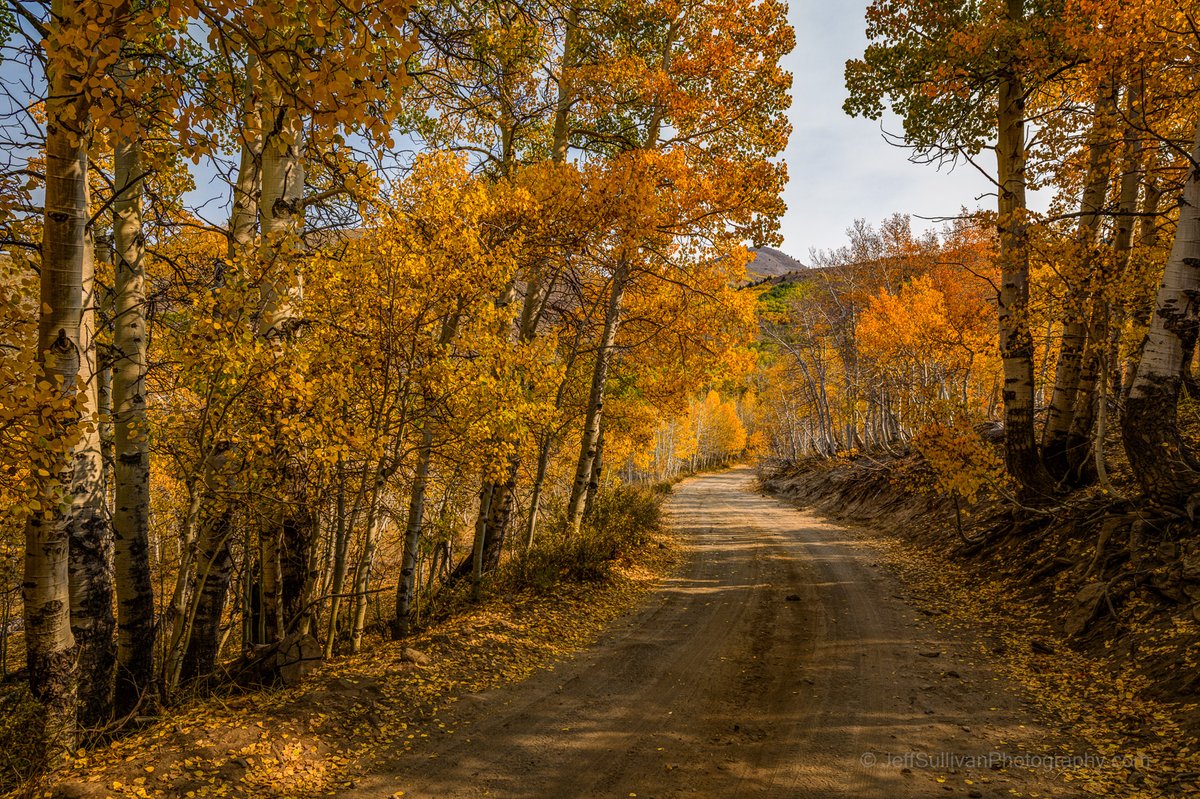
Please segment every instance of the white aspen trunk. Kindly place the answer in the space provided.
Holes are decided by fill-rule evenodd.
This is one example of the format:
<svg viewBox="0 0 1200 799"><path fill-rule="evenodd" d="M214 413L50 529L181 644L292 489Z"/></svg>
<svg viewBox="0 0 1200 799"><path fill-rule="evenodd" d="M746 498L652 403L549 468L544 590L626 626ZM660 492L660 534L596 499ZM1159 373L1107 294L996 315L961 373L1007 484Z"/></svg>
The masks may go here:
<svg viewBox="0 0 1200 799"><path fill-rule="evenodd" d="M426 418L412 486L409 510L405 533L400 578L398 582L395 617L393 627L393 638L398 640L409 634L412 621L412 612L417 582L417 565L419 554L420 539L425 507L426 494L434 441L432 419Z"/></svg>
<svg viewBox="0 0 1200 799"><path fill-rule="evenodd" d="M295 305L302 297L303 286L294 255L297 244L295 238L303 231L304 217L303 197L305 178L303 159L304 133L302 116L275 79L267 79L262 105L261 201L259 215L262 238L261 251L269 272L262 286L263 304L262 334L268 338L292 335L297 319Z"/></svg>
<svg viewBox="0 0 1200 799"><path fill-rule="evenodd" d="M344 463L340 455L337 470L337 490L335 514L336 515L332 557L332 574L330 586L330 603L327 633L324 648L324 657L329 660L333 655L337 640L339 618L345 581L349 543L349 530L346 503L346 479Z"/></svg>
<svg viewBox="0 0 1200 799"><path fill-rule="evenodd" d="M600 428L596 448L596 454L592 464L588 482L586 487L583 514L584 519L591 517L594 509L595 500L603 478L605 431L603 423Z"/></svg>
<svg viewBox="0 0 1200 799"><path fill-rule="evenodd" d="M591 474L600 433L605 385L615 350L616 339L619 328L624 294L629 275L629 266L622 259L612 275L601 338L598 344L590 389L586 416L575 475L567 508L568 534L578 535L582 520L587 487Z"/></svg>
<svg viewBox="0 0 1200 799"><path fill-rule="evenodd" d="M248 249L252 243L257 229L259 208L262 189L262 160L263 132L260 91L261 83L261 70L255 57L251 54L247 61L247 72L244 88L242 123L239 133L241 138L239 168L233 190L229 235L228 254L231 259Z"/></svg>
<svg viewBox="0 0 1200 799"><path fill-rule="evenodd" d="M78 675L78 722L85 727L94 727L108 722L112 715L113 672L115 663L112 556L112 533L108 513L108 493L104 478L98 392L98 369L95 316L99 299L94 274L94 251L91 235L87 230L83 264L83 299L80 329L80 387L81 436L75 446L69 550L69 576L72 632L75 640Z"/></svg>
<svg viewBox="0 0 1200 799"><path fill-rule="evenodd" d="M1158 244L1158 236L1157 221L1162 190L1152 182L1146 181L1144 188L1139 237L1139 247L1147 252ZM1124 381L1123 402L1127 402L1129 393L1133 385L1141 355L1141 349L1144 344L1144 338L1136 348L1132 348L1127 358ZM1153 309L1153 304L1137 305L1131 315L1135 328L1148 327Z"/></svg>
<svg viewBox="0 0 1200 799"><path fill-rule="evenodd" d="M350 650L351 654L358 654L361 650L367 612L371 571L378 544L380 521L380 506L386 476L381 464L374 477L367 512L363 547L356 570L354 586L355 600L352 622Z"/></svg>
<svg viewBox="0 0 1200 799"><path fill-rule="evenodd" d="M576 67L579 32L579 9L572 3L566 13L566 27L563 43L563 53L560 65L552 141L552 161L559 164L565 163L568 154L570 135L569 118L574 98L573 84L574 77L573 73Z"/></svg>
<svg viewBox="0 0 1200 799"><path fill-rule="evenodd" d="M49 50L47 67L48 99L46 103L45 180L38 342L38 358L43 376L64 396L74 396L80 368L84 262L87 245L86 225L88 217L86 181L89 130L86 106L76 102L72 84L77 77L66 73L67 56ZM76 412L56 422L49 439L54 446L44 464L50 475L40 486L27 523L22 590L27 663L31 693L45 708L46 732L53 752L68 749L74 745L77 681L74 638L70 624L69 557L69 518L60 510L63 497L71 499L74 470L73 452L64 444L79 416ZM69 0L53 0L53 19L63 19L73 9Z"/></svg>
<svg viewBox="0 0 1200 799"><path fill-rule="evenodd" d="M474 534L474 538L470 558L472 593L473 600L479 600L484 568L484 549L487 533L487 521L491 512L491 505L494 498L495 484L489 483L482 488L480 495L480 511L477 517Z"/></svg>
<svg viewBox="0 0 1200 799"><path fill-rule="evenodd" d="M297 304L302 298L303 286L297 257L304 219L303 195L305 182L303 159L304 135L303 119L287 88L279 83L280 75L289 73L292 65L282 49L271 69L264 67L262 107L261 200L259 205L260 261L265 271L260 288L263 308L258 332L274 344L279 357L285 357L286 342L298 331ZM287 495L296 492L289 466L290 456L288 445L278 434L278 480L284 493L270 517L260 529L260 588L262 625L267 643L282 639L287 621L284 610L283 535L295 525L302 524L307 511L301 498ZM292 508L293 499L302 507ZM284 43L274 42L281 49Z"/></svg>
<svg viewBox="0 0 1200 799"><path fill-rule="evenodd" d="M114 570L117 598L117 673L115 702L118 713L130 713L153 680L154 600L149 561L149 514L150 492L149 428L146 411L147 329L144 257L141 143L136 136L117 140L114 157L115 185L118 197L113 206L113 224L115 268L113 385L114 423Z"/></svg>
<svg viewBox="0 0 1200 799"><path fill-rule="evenodd" d="M1043 460L1052 477L1058 481L1064 480L1070 470L1071 429L1075 421L1076 397L1082 387L1085 396L1090 385L1084 385L1085 352L1089 344L1090 318L1096 288L1093 284L1094 250L1100 230L1101 215L1110 184L1112 143L1109 132L1116 109L1116 94L1112 86L1102 83L1099 97L1094 106L1094 120L1076 238L1082 253L1082 262L1065 304L1067 317L1063 322L1063 334L1056 366L1055 381L1042 438ZM1089 404L1092 397L1088 394L1082 401Z"/></svg>
<svg viewBox="0 0 1200 799"><path fill-rule="evenodd" d="M1195 335L1200 316L1195 299L1200 293L1200 125L1199 121L1191 154L1192 162L1181 199L1175 238L1156 297L1154 313L1144 340L1136 376L1131 386L1122 423L1124 444L1132 467L1144 490L1152 499L1169 504L1182 503L1196 491L1200 478L1179 434L1177 412L1184 362L1184 338Z"/></svg>
<svg viewBox="0 0 1200 799"><path fill-rule="evenodd" d="M1001 280L998 320L1004 379L1003 396L1006 464L1009 472L1017 481L1025 498L1035 498L1043 492L1050 479L1042 466L1034 433L1035 395L1033 344L1028 313L1029 295L1029 265L1026 190L1025 94L1023 80L1012 70L1001 77L998 98L998 139L996 148L999 184L998 201ZM1013 23L1024 20L1024 0L1007 0L1007 16Z"/></svg>
<svg viewBox="0 0 1200 799"><path fill-rule="evenodd" d="M203 496L207 489L204 476L190 487L190 497L187 511L184 516L179 537L179 561L172 593L167 609L165 621L170 625L170 635L165 637L162 672L164 699L170 699L177 685L186 625L189 617L188 590L194 568L196 539L201 516Z"/></svg>

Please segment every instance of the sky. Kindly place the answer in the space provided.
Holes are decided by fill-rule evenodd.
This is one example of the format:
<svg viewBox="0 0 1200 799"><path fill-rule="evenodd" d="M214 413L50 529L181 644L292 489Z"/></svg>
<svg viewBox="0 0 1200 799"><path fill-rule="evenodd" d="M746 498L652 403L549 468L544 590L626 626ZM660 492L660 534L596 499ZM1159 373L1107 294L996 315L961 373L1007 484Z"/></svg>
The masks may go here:
<svg viewBox="0 0 1200 799"><path fill-rule="evenodd" d="M784 195L788 210L782 221L783 251L807 264L811 249L833 249L846 243L845 231L858 217L876 224L896 212L911 214L914 231L940 225L916 217L954 217L964 205L968 209L995 204L989 182L969 165L961 164L952 170L908 162L908 151L886 143L878 121L846 116L841 107L846 95L843 76L845 60L860 56L866 45L864 14L868 0L790 0L789 19L796 32L796 48L783 62L793 75L792 136L785 154L790 180ZM900 133L899 120L885 118L882 123L889 132Z"/></svg>

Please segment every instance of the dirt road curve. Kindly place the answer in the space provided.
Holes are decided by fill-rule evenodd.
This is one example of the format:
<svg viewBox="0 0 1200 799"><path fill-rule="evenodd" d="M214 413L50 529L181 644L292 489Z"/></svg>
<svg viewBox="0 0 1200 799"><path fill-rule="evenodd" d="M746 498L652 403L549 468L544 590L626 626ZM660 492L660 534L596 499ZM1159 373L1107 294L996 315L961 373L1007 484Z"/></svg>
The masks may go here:
<svg viewBox="0 0 1200 799"><path fill-rule="evenodd" d="M1020 700L999 688L971 642L939 639L933 625L903 598L903 590L857 535L753 491L753 472L739 469L691 479L678 487L669 507L672 522L682 532L691 557L681 573L590 651L526 682L465 699L454 710L456 733L429 742L427 749L398 761L397 772L364 778L348 797L468 797L808 797L1011 796L1010 791L1071 796L1045 773L950 761L954 756L991 757L990 751L1053 753L1051 735L1039 730Z"/></svg>

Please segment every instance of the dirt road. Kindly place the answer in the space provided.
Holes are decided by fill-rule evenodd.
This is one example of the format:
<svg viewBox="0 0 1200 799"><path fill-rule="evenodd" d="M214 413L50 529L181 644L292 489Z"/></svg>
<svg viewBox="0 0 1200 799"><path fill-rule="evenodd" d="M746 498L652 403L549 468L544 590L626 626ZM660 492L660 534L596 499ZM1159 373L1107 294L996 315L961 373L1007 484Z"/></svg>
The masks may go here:
<svg viewBox="0 0 1200 799"><path fill-rule="evenodd" d="M348 797L409 797L875 797L946 796L1076 795L1045 771L1011 763L997 770L999 755L1054 754L1055 738L1037 726L1026 705L999 685L969 633L953 640L940 637L931 621L903 598L905 592L860 536L753 491L752 471L739 469L682 482L668 507L690 553L686 568L586 654L520 684L467 698L457 704L448 725L456 731L397 761L394 772L363 778Z"/></svg>

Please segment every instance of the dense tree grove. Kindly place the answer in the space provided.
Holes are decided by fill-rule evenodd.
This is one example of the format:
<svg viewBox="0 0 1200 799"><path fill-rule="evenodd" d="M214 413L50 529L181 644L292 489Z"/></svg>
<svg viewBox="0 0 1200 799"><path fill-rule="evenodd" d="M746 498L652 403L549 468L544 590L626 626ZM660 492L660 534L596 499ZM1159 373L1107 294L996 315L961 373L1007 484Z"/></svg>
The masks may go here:
<svg viewBox="0 0 1200 799"><path fill-rule="evenodd" d="M751 245L776 241L791 77L778 64L794 43L783 5L773 0L490 0L484 3L236 0L16 0L0 6L5 81L0 209L0 524L6 598L23 585L23 625L5 615L4 652L25 650L29 684L58 747L71 747L84 731L152 712L207 681L224 662L286 646L319 656L358 651L370 633L408 634L429 594L458 583L479 588L506 558L544 537L588 535L588 510L597 490L616 481L661 478L726 461L745 450L748 404L710 392L745 373L755 307L740 285Z"/></svg>
<svg viewBox="0 0 1200 799"><path fill-rule="evenodd" d="M937 470L942 487L970 499L987 486L1029 507L1050 504L1073 489L1097 484L1110 492L1142 494L1162 507L1192 508L1200 485L1193 453L1198 261L1200 44L1194 8L1171 2L1114 3L1101 0L997 0L986 2L873 2L867 10L868 45L863 57L847 63L848 113L878 119L890 108L904 128L896 143L910 148L916 160L975 168L995 185L995 207L963 214L938 233L914 238L905 216L887 220L877 229L860 222L843 250L818 255L817 268L799 280L769 287L763 298L766 362L756 431L772 457L785 460L857 450L917 447ZM1045 213L1030 209L1026 194L1032 188L1052 197ZM1003 430L1002 458L979 435Z"/></svg>

